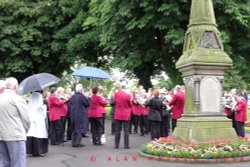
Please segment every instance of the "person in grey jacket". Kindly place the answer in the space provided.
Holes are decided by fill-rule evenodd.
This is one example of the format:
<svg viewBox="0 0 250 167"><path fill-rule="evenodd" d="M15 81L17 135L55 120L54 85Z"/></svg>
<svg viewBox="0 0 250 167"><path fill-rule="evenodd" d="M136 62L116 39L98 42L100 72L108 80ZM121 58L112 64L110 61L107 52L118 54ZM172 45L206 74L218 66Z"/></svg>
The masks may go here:
<svg viewBox="0 0 250 167"><path fill-rule="evenodd" d="M26 145L25 147L26 134L28 130L30 125L30 121L27 108L27 104L24 99L16 94L18 87L18 83L17 79L13 78L7 78L5 82L5 88L4 92L0 94L0 166L9 167L26 167Z"/></svg>

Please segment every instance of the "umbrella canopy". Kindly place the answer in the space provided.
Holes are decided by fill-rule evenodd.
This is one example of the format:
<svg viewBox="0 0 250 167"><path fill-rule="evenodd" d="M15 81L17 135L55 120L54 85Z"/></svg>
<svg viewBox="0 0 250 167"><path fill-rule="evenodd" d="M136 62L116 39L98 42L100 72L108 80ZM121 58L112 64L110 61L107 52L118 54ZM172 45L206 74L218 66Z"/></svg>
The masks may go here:
<svg viewBox="0 0 250 167"><path fill-rule="evenodd" d="M81 68L73 72L72 75L75 76L82 78L86 78L101 79L111 79L111 76L107 73L100 69L93 67L84 67L82 68Z"/></svg>
<svg viewBox="0 0 250 167"><path fill-rule="evenodd" d="M30 76L22 81L19 86L19 89L18 94L22 94L21 95L36 91L42 90L47 87L57 84L60 80L60 79L53 75L48 73L40 73L38 74L37 74Z"/></svg>

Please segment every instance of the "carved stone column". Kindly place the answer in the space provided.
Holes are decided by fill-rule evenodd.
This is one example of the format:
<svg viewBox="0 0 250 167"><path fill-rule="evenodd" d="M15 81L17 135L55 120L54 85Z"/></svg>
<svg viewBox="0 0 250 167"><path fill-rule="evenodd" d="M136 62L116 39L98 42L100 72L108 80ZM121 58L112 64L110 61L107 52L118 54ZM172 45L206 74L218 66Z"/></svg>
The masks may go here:
<svg viewBox="0 0 250 167"><path fill-rule="evenodd" d="M212 0L192 0L192 4L189 25L185 37L184 46L182 55L176 64L176 68L181 72L185 82L186 94L186 99L183 117L178 122L174 132L173 137L179 140L193 142L191 141L199 142L208 141L216 139L236 138L236 134L232 126L231 120L227 119L223 112L221 96L222 92L221 84L224 77L225 70L232 65L232 61L228 55L224 51L223 45L220 37L220 33L217 28L213 9Z"/></svg>

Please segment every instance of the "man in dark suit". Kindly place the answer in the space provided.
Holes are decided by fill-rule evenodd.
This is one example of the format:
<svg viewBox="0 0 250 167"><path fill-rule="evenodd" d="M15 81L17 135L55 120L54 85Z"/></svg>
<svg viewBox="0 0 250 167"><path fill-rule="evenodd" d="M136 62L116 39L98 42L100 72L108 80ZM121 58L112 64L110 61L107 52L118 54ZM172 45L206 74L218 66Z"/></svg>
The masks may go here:
<svg viewBox="0 0 250 167"><path fill-rule="evenodd" d="M117 149L119 148L120 138L122 127L123 125L124 129L124 147L125 149L129 149L129 130L130 116L132 108L131 96L127 93L124 91L125 87L125 86L120 86L118 89L118 93L117 91L114 95L114 102L116 107L114 116L115 122L115 148Z"/></svg>
<svg viewBox="0 0 250 167"><path fill-rule="evenodd" d="M172 115L172 133L177 125L177 120L181 118L183 113L185 101L185 95L183 91L182 92L181 87L180 85L176 85L175 90L176 93L174 94L173 98L168 105L171 106L172 106L172 111L171 109Z"/></svg>
<svg viewBox="0 0 250 167"><path fill-rule="evenodd" d="M71 122L72 130L72 138L71 136L72 143L72 147L82 147L85 145L81 144L82 133L83 134L84 134L87 128L85 124L86 124L86 121L88 121L87 112L87 107L91 106L88 100L83 94L83 88L82 84L77 84L76 87L76 92L71 98L69 103L70 113Z"/></svg>

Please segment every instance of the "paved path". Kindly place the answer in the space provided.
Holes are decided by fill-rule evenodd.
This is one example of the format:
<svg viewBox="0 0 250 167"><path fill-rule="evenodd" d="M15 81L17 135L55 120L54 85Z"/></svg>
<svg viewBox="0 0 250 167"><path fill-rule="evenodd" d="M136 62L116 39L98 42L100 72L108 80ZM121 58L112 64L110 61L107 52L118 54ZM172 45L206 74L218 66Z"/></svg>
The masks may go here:
<svg viewBox="0 0 250 167"><path fill-rule="evenodd" d="M83 138L82 143L86 145L85 147L81 148L75 148L71 147L70 142L66 142L64 146L49 146L49 152L46 156L42 157L27 157L27 167L119 167L117 166L126 167L151 167L155 166L160 167L183 167L181 166L190 167L196 166L199 167L234 167L250 167L250 162L237 163L219 164L189 164L169 162L153 161L149 161L148 159L140 157L138 153L140 150L140 145L150 141L149 136L142 137L137 134L130 135L130 143L131 149L122 149L124 148L116 149L113 148L114 142L114 136L109 134L110 130L110 121L106 121L107 133L107 141L105 145L101 146L93 146L91 142L91 138ZM123 144L123 140L121 140L121 145ZM248 136L250 139L250 132Z"/></svg>

